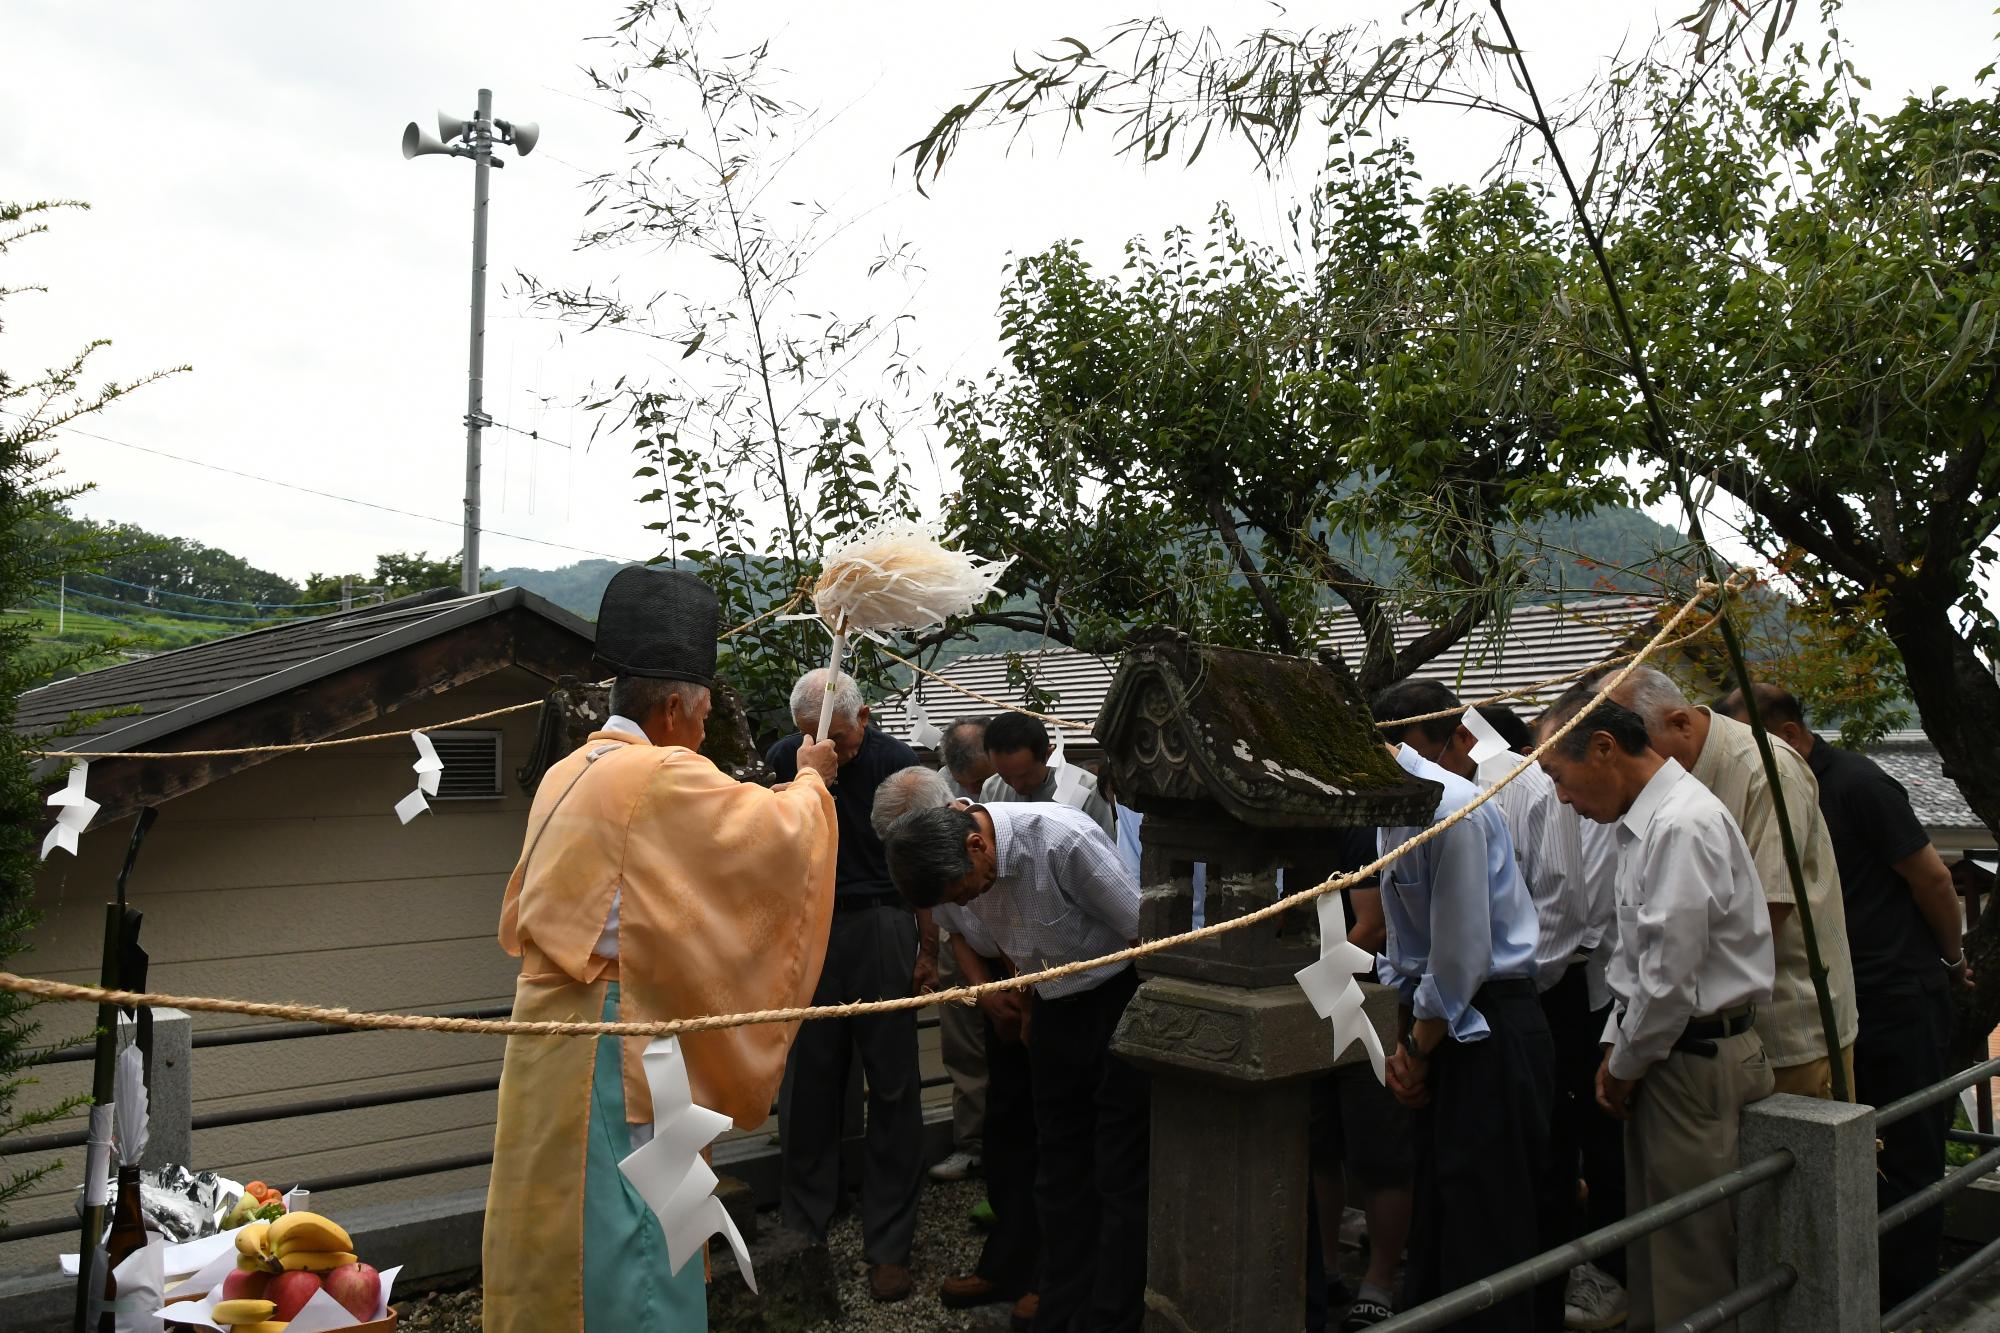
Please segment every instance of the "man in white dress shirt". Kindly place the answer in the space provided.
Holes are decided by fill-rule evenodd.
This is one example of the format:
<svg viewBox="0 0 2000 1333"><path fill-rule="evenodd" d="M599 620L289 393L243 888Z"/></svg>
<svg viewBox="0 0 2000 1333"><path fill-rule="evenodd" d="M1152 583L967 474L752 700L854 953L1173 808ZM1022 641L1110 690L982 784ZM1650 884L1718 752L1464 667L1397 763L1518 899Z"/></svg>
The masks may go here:
<svg viewBox="0 0 2000 1333"><path fill-rule="evenodd" d="M1142 1319L1146 1256L1149 1091L1145 1075L1110 1051L1111 1036L1137 985L1136 970L1126 963L1039 983L1025 1007L1016 991L990 997L997 1037L1026 1028L1038 1148L1034 1196L1041 1226L1044 1264L1034 1328L1055 1333L1137 1333ZM1033 971L1115 952L1138 937L1139 886L1103 829L1079 809L1051 802L981 805L962 803L907 813L892 826L887 844L891 878L912 908L930 908L956 939L970 982L985 981L980 955L1001 958L1018 971ZM988 1123L989 1154L998 1124Z"/></svg>
<svg viewBox="0 0 2000 1333"><path fill-rule="evenodd" d="M1619 1007L1605 1033L1606 1053L1597 1078L1597 1101L1607 1112L1627 1120L1627 1205L1636 1212L1736 1168L1741 1108L1773 1091L1773 1074L1754 1026L1758 1006L1770 1001L1774 977L1772 935L1755 861L1723 803L1674 760L1661 757L1650 746L1644 719L1610 700L1590 707L1593 691L1578 688L1552 706L1543 726L1555 728L1586 707L1588 715L1541 759L1561 798L1586 818L1613 825L1618 845L1617 942L1608 977ZM1736 1288L1734 1214L1726 1201L1654 1233L1628 1248L1630 1327L1640 1333L1674 1324Z"/></svg>
<svg viewBox="0 0 2000 1333"><path fill-rule="evenodd" d="M1580 818L1557 798L1552 781L1532 765L1500 789L1494 799L1511 835L1517 863L1535 906L1538 922L1536 954L1538 996L1555 1047L1554 1090L1548 1132L1548 1158L1539 1205L1540 1243L1547 1248L1572 1240L1588 1230L1579 1183L1586 1121L1604 1122L1594 1103L1594 1083L1606 1013L1593 1015L1585 954L1600 941L1612 910L1610 885L1594 885L1583 877ZM1523 762L1488 721L1466 711L1381 731L1385 739L1405 744L1430 761L1484 789L1494 787ZM1380 717L1416 717L1462 708L1458 696L1438 681L1408 679L1386 689L1377 707ZM1562 1330L1567 1281L1558 1277L1538 1291L1537 1327L1552 1333Z"/></svg>

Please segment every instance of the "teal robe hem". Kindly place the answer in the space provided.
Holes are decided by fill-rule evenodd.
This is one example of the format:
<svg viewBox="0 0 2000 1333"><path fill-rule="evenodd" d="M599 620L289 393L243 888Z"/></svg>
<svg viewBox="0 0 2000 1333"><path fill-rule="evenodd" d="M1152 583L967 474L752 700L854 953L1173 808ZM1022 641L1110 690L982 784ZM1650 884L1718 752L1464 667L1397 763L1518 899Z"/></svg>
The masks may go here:
<svg viewBox="0 0 2000 1333"><path fill-rule="evenodd" d="M689 1259L678 1274L670 1273L666 1243L656 1217L618 1169L618 1162L632 1150L625 1110L619 1039L599 1036L595 1055L585 1177L583 1253L584 1325L587 1333L707 1333L707 1305L704 1263L699 1253ZM606 989L603 1020L618 1021L618 985L612 982Z"/></svg>

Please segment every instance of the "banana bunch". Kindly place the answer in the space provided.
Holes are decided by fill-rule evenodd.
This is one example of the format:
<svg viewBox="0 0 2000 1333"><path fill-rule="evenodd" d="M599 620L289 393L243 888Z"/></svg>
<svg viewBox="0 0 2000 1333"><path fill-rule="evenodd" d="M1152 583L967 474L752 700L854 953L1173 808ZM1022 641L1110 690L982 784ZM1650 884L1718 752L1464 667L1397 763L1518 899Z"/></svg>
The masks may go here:
<svg viewBox="0 0 2000 1333"><path fill-rule="evenodd" d="M348 1232L330 1220L314 1212L302 1211L287 1214L274 1222L252 1222L237 1233L235 1242L238 1252L237 1267L242 1270L271 1272L300 1271L320 1273L358 1262Z"/></svg>
<svg viewBox="0 0 2000 1333"><path fill-rule="evenodd" d="M235 1266L242 1271L275 1273L283 1270L270 1246L269 1235L273 1224L259 1221L243 1226L236 1234L235 1243L238 1254Z"/></svg>
<svg viewBox="0 0 2000 1333"><path fill-rule="evenodd" d="M272 1301L259 1299L234 1299L218 1302L212 1307L211 1314L214 1321L231 1329L232 1333L279 1333L287 1327L286 1323L272 1320L276 1307Z"/></svg>
<svg viewBox="0 0 2000 1333"><path fill-rule="evenodd" d="M344 1229L324 1216L309 1211L290 1212L270 1224L265 1240L280 1270L321 1273L358 1262L350 1236Z"/></svg>

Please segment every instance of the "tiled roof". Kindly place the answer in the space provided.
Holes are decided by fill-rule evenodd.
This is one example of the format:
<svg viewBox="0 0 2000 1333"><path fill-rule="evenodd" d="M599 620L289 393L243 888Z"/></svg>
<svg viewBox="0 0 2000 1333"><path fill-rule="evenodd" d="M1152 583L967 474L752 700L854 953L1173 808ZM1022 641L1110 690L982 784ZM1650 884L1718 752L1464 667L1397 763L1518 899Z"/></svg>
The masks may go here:
<svg viewBox="0 0 2000 1333"><path fill-rule="evenodd" d="M1488 697L1587 667L1620 652L1628 639L1656 616L1660 604L1650 600L1620 599L1581 604L1517 607L1502 625L1485 626L1414 674L1419 678L1443 681L1465 699ZM1116 670L1117 660L1055 646L1017 655L1042 691L1054 696L1053 704L1038 710L1093 726ZM955 659L939 673L954 682L1012 707L1023 706L1024 688L1009 684L1010 654L977 654ZM932 679L921 681L921 701L934 725L943 726L960 717L989 715L997 710ZM1362 636L1350 612L1341 611L1334 619L1322 644L1337 650L1352 664L1360 661ZM910 719L900 697L883 701L872 710L875 720L898 738L909 739ZM1411 617L1398 624L1397 643L1401 648L1428 630L1428 625ZM1070 732L1065 740L1072 749L1094 754L1097 742L1085 732ZM1524 706L1535 707L1552 700L1567 686L1558 684L1529 697Z"/></svg>
<svg viewBox="0 0 2000 1333"><path fill-rule="evenodd" d="M348 666L517 607L540 614L592 642L593 626L525 589L509 588L468 597L447 591L427 593L362 610L292 621L92 671L26 692L18 699L15 728L19 733L43 733L73 715L117 710L118 716L105 717L64 736L65 746L124 750Z"/></svg>
<svg viewBox="0 0 2000 1333"><path fill-rule="evenodd" d="M1895 732L1864 752L1905 787L1919 820L1928 828L1980 829L1982 822L1970 808L1956 784L1944 775L1941 759L1933 743L1920 731Z"/></svg>

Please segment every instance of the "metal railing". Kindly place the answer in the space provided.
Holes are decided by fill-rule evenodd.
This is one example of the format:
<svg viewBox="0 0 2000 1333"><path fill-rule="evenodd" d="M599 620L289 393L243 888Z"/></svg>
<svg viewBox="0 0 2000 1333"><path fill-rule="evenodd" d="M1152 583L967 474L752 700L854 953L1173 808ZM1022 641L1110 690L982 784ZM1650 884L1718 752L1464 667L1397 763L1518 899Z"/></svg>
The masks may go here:
<svg viewBox="0 0 2000 1333"><path fill-rule="evenodd" d="M1948 1139L1987 1148L1979 1157L1882 1210L1878 1218L1878 1234L1885 1233L1938 1206L2000 1167L2000 1134L1955 1129L1948 1132ZM1995 1239L1883 1315L1881 1329L1892 1333L1949 1295L1955 1293L2000 1261L2000 1239ZM1970 1086L1986 1087L1990 1079L2000 1074L2000 1059L1990 1059L1878 1109L1874 1119L1878 1130L1951 1099Z"/></svg>
<svg viewBox="0 0 2000 1333"><path fill-rule="evenodd" d="M1791 1152L1780 1150L1570 1242L1410 1309L1377 1326L1381 1333L1419 1333L1446 1328L1459 1320L1566 1275L1571 1268L1601 1256L1791 1171L1796 1163ZM1788 1289L1797 1279L1788 1264L1764 1276L1677 1327L1690 1333L1703 1333Z"/></svg>
<svg viewBox="0 0 2000 1333"><path fill-rule="evenodd" d="M448 1082L223 1109L194 1114L188 1122L192 1132L494 1092L500 1084L497 1075ZM492 1153L488 1150L312 1178L308 1183L315 1193L364 1186L491 1165ZM324 1023L292 1023L211 1030L191 1034L189 1046L199 1049L299 1040L351 1033L355 1030ZM81 1147L88 1141L87 1128L0 1139L0 1158ZM0 1228L0 1245L76 1231L77 1217L67 1215ZM437 1017L504 1018L511 1015L512 1004L468 1005L437 1011ZM85 1045L52 1052L41 1064L61 1064L91 1059L94 1048ZM950 1083L947 1074L920 1078L920 1089L927 1090ZM936 1013L920 1015L916 1025L920 1031L938 1027ZM776 1117L779 1109L775 1102L769 1112Z"/></svg>

